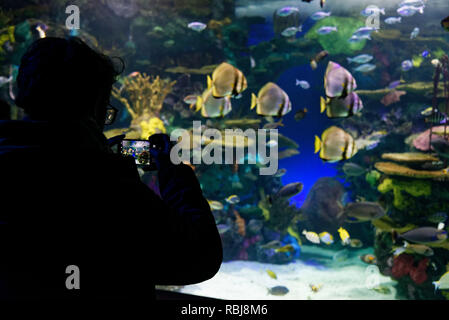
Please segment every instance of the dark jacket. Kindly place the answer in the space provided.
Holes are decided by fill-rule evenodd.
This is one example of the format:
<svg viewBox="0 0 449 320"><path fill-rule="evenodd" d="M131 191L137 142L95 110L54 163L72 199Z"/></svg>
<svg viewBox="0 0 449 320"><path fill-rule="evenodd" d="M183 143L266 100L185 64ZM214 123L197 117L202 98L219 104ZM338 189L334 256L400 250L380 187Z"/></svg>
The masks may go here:
<svg viewBox="0 0 449 320"><path fill-rule="evenodd" d="M38 298L94 297L153 296L155 284L179 285L197 283L211 278L217 272L222 260L221 241L207 201L203 197L200 186L192 169L185 165L171 166L161 169L158 173L160 189L162 199L141 182L133 160L96 147L80 147L80 126L62 123L54 125L42 122L18 121L0 122L0 179L1 183L0 234L0 297L5 298L25 297ZM68 290L64 284L68 276L65 272L68 265L77 265L80 271L80 290ZM106 141L103 135L98 135L98 144L104 146Z"/></svg>

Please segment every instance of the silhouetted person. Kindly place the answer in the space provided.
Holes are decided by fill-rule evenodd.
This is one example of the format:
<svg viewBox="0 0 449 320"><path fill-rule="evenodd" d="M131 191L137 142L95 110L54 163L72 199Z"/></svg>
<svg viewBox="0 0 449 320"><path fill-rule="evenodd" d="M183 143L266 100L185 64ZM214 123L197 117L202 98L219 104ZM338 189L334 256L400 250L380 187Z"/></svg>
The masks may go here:
<svg viewBox="0 0 449 320"><path fill-rule="evenodd" d="M138 295L153 296L155 284L180 285L201 282L214 276L222 261L221 241L213 217L192 169L185 165L173 165L169 159L168 136L159 136L163 143L162 149L149 151L156 160L162 199L141 182L134 159L112 153L103 132L112 85L120 72L111 59L94 51L79 39L43 38L32 44L22 59L17 80L18 90L16 104L25 110L28 118L22 121L0 121L0 182L2 186L0 216L0 297L7 298L41 297L62 298L78 296L85 297L116 297ZM78 266L80 273L80 289L67 290L66 285L66 268L70 265Z"/></svg>

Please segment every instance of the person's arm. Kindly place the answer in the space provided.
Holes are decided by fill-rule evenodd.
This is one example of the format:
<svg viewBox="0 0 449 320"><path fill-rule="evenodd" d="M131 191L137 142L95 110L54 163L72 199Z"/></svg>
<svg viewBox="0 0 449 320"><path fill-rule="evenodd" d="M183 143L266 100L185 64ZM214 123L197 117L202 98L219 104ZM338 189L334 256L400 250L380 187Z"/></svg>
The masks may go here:
<svg viewBox="0 0 449 320"><path fill-rule="evenodd" d="M158 174L160 191L164 207L169 209L161 211L160 224L163 228L164 239L161 239L160 251L158 256L162 258L156 264L156 284L165 284L180 285L196 283L207 280L214 276L220 267L222 260L222 250L221 239L208 203L204 197L198 181L192 169L184 164L172 165L166 151L165 156L158 155Z"/></svg>

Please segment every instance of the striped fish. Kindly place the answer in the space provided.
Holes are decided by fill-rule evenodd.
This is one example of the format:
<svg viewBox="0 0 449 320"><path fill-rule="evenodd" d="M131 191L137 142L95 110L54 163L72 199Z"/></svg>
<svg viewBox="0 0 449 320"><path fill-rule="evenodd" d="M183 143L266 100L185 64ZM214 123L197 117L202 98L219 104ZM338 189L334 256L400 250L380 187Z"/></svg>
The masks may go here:
<svg viewBox="0 0 449 320"><path fill-rule="evenodd" d="M212 93L215 98L222 98L227 96L231 96L233 97L237 96L247 88L247 81L245 77L241 71L230 64L225 62L216 67L212 75L212 79L209 75L207 78L207 83L208 89L212 89Z"/></svg>

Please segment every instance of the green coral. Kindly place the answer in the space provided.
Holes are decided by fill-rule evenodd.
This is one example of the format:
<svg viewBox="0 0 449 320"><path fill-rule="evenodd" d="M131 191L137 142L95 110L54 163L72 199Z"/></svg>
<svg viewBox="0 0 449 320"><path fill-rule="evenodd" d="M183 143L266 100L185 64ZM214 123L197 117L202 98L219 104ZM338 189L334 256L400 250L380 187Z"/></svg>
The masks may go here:
<svg viewBox="0 0 449 320"><path fill-rule="evenodd" d="M333 16L320 20L306 33L305 38L312 40L317 40L323 48L331 54L351 54L355 51L362 50L365 45L367 40L364 39L358 42L348 42L354 32L359 28L365 26L365 22L364 20L348 17L331 17ZM317 30L324 26L333 26L337 27L338 32L334 32L324 35L317 34Z"/></svg>
<svg viewBox="0 0 449 320"><path fill-rule="evenodd" d="M373 188L377 183L378 181L381 176L381 174L376 170L372 170L366 173L365 179Z"/></svg>
<svg viewBox="0 0 449 320"><path fill-rule="evenodd" d="M393 204L395 208L402 210L413 207L415 203L414 198L422 196L429 196L432 190L430 181L416 180L409 180L405 181L390 178L386 178L378 187L378 191L382 193L393 191L394 200Z"/></svg>

